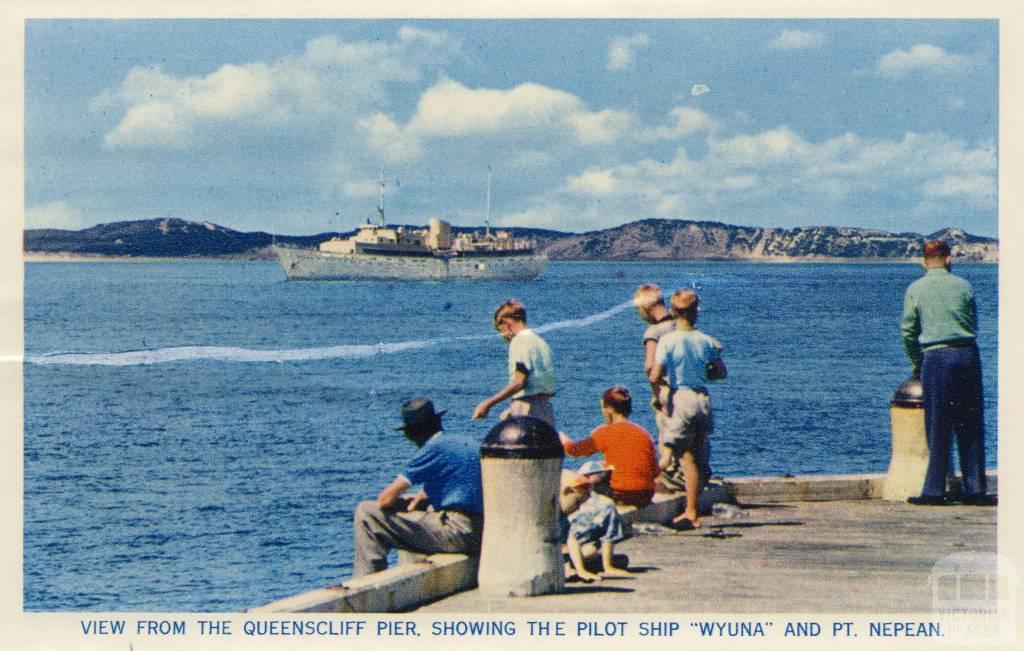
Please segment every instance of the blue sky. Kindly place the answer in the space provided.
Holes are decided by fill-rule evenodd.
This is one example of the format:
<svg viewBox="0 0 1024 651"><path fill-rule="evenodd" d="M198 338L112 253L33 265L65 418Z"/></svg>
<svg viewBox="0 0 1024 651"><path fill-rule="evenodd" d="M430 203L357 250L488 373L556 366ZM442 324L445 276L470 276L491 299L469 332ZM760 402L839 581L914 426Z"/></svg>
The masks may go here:
<svg viewBox="0 0 1024 651"><path fill-rule="evenodd" d="M832 225L927 233L951 225L979 235L997 236L998 24L995 20L195 20L31 20L26 23L25 113L25 227L83 228L101 222L171 216L241 229L297 234L350 229L375 212L380 169L386 174L388 220L416 225L436 216L462 226L483 224L488 166L493 170L492 223L582 232L649 217L677 218L773 227Z"/></svg>

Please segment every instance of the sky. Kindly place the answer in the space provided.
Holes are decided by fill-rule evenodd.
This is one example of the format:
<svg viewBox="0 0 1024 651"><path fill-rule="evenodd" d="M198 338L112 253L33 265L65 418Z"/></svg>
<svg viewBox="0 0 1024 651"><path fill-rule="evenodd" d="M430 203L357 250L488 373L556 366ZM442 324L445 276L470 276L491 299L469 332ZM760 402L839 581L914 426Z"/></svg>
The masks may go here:
<svg viewBox="0 0 1024 651"><path fill-rule="evenodd" d="M490 224L586 232L652 217L783 228L816 225L860 227L927 234L949 226L982 236L998 236L999 23L991 20L80 20L27 20L25 36L25 228L82 228L113 221L167 217L210 222L238 230L300 235L353 228L375 214L383 170L387 220L396 224L423 224L434 216L458 225L483 225L487 211L487 177L492 173Z"/></svg>

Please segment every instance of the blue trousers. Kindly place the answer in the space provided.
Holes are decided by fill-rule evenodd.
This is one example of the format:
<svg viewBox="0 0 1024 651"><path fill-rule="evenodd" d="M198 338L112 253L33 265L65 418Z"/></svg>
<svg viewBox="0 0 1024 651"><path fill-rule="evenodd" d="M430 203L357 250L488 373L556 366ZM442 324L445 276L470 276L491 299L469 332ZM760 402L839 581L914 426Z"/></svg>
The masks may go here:
<svg viewBox="0 0 1024 651"><path fill-rule="evenodd" d="M922 495L928 497L944 497L946 478L950 468L953 437L955 432L964 496L980 496L986 493L983 403L980 357L975 345L963 347L940 347L924 351L921 373L925 414L925 425L929 454L929 460Z"/></svg>

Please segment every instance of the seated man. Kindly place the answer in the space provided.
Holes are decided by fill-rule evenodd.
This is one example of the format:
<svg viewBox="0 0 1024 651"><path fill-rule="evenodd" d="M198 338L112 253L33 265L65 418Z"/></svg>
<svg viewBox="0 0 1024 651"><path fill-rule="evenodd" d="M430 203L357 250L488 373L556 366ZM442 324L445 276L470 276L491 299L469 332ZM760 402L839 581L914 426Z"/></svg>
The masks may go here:
<svg viewBox="0 0 1024 651"><path fill-rule="evenodd" d="M435 413L433 402L421 396L405 401L401 408L403 424L399 429L419 448L404 470L373 500L361 502L354 513L354 578L386 569L390 549L402 549L420 553L479 553L482 533L483 509L479 447L474 441L442 433L441 418L445 412ZM422 485L420 492L411 499L403 498L403 492L415 485ZM411 513L426 506L426 501L433 508L424 513Z"/></svg>

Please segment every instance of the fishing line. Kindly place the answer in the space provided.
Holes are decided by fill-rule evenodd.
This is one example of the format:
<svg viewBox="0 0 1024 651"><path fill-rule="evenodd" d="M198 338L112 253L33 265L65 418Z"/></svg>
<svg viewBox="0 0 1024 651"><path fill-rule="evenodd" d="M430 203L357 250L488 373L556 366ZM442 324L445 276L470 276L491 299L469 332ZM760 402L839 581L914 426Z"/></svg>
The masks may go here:
<svg viewBox="0 0 1024 651"><path fill-rule="evenodd" d="M26 356L25 362L37 365L72 365L127 366L148 365L173 362L186 362L206 360L230 362L275 363L337 359L356 359L405 352L443 344L494 338L495 334L485 334L427 340L415 340L374 344L338 345L324 347L269 350L219 346L185 346L103 353L56 353ZM609 318L633 305L631 300L611 308L586 317L549 323L533 329L537 333L585 327Z"/></svg>

